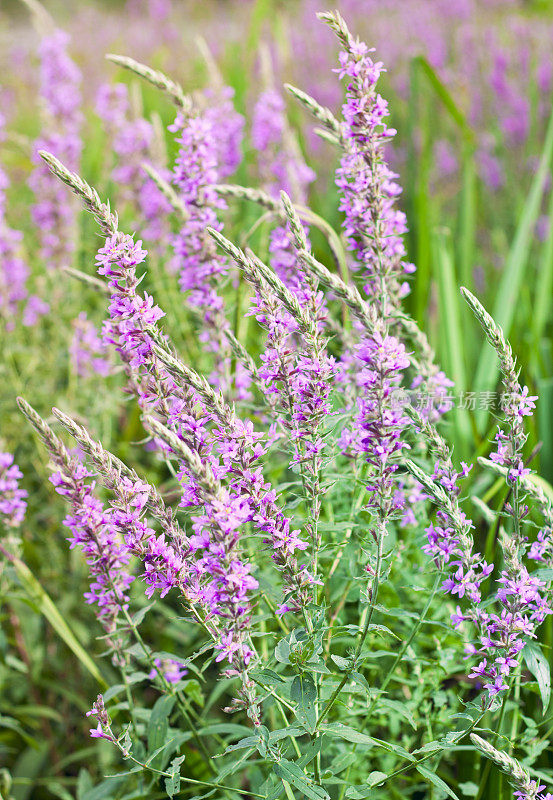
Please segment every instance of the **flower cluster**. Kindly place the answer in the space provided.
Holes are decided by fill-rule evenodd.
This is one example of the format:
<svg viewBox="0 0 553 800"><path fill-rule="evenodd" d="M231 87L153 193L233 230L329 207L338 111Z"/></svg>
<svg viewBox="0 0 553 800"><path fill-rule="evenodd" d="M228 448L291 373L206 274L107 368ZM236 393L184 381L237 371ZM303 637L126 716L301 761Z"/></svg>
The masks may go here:
<svg viewBox="0 0 553 800"><path fill-rule="evenodd" d="M383 517L387 517L401 505L402 495L396 493L394 475L397 470L397 456L408 446L402 436L407 423L401 405L391 401L410 362L405 347L396 337L386 334L384 330L375 330L374 336L362 340L355 350L360 367L357 377L359 392L357 403L357 413L350 428L342 432L342 446L352 455L364 455L366 462L371 465L368 506L379 510Z"/></svg>
<svg viewBox="0 0 553 800"><path fill-rule="evenodd" d="M383 69L382 63L373 61L366 45L356 40L347 32L346 49L340 53L339 77L348 79L346 102L343 107L343 134L345 149L337 174L336 182L342 193L341 209L345 215L344 230L349 247L353 252L362 272L366 293L378 303L384 316L388 315L390 308L397 306L400 300L408 291L408 286L402 279L403 274L413 272L413 265L403 261L405 250L403 235L407 230L405 215L394 206L401 190L396 181L397 175L390 170L383 160L382 149L395 135L396 131L387 125L388 104L377 91L377 83Z"/></svg>
<svg viewBox="0 0 553 800"><path fill-rule="evenodd" d="M111 731L111 721L106 709L103 696L100 694L97 699L93 704L91 710L86 713L87 717L93 716L98 720L98 724L96 728L89 731L92 738L102 738L112 742L114 742L115 738Z"/></svg>
<svg viewBox="0 0 553 800"><path fill-rule="evenodd" d="M42 135L35 141L33 159L36 165L29 182L35 194L36 202L32 210L33 218L41 236L41 254L49 269L61 266L74 247L76 212L75 204L68 201L66 194L59 182L51 173L38 154L41 149L54 154L72 170L77 169L80 161L81 147L80 130L82 121L80 88L81 76L80 72L68 53L69 36L61 30L56 30L43 37L40 46L41 74L41 95L43 103L44 119Z"/></svg>
<svg viewBox="0 0 553 800"><path fill-rule="evenodd" d="M497 582L502 585L497 592L497 600L502 608L499 614L478 609L472 616L479 628L479 645L470 644L466 649L468 655L482 657L481 661L472 671L470 676L485 681L484 686L492 696L508 688L507 679L518 663L518 656L528 638L535 638L536 627L544 621L547 614L553 613L544 591L546 586L545 582L536 577L530 575L522 564L515 570L511 566L503 571ZM458 620L460 624L463 618L460 614Z"/></svg>
<svg viewBox="0 0 553 800"><path fill-rule="evenodd" d="M147 255L131 237L118 233L108 239L98 254L99 273L108 277L113 292L110 307L110 322L105 325L106 338L115 344L137 385L139 401L145 411L159 415L197 457L193 465L184 461L180 473L184 486L182 503L184 507L204 505L204 513L193 517L194 536L187 542L166 542L163 537L156 538L141 517L148 499L144 488L136 485L123 494L124 502L114 520L120 526L128 546L145 562L145 578L149 586L148 595L159 589L162 594L177 585L189 601L199 603L224 623L224 631L217 636L216 648L232 663L235 658L245 667L253 653L247 642L247 627L249 623L249 592L257 588L257 582L249 573L251 567L240 559L239 532L241 525L252 518L253 512L240 490L213 489L210 474L221 478L227 471L212 451L214 442L206 426L211 418L197 394L177 385L153 351L154 327L163 314L150 297L138 295L136 268ZM195 561L188 563L183 556L195 555Z"/></svg>
<svg viewBox="0 0 553 800"><path fill-rule="evenodd" d="M364 456L371 467L368 489L370 493L369 506L376 510L381 522L396 511L395 504L402 502L404 495L398 491L395 479L397 457L406 446L402 436L407 422L400 407L392 401L394 391L400 386L410 361L404 345L391 331L391 313L408 290L401 277L414 269L403 261L405 250L402 237L407 229L404 214L395 208L395 201L401 190L383 159L382 148L396 133L384 122L389 113L387 103L377 92L376 87L383 65L373 61L365 44L353 38L338 15L332 24L344 48L340 55L339 76L348 80L341 135L344 150L336 176L336 182L342 194L341 209L345 215L343 226L348 247L355 256L354 271L360 271L365 284L364 288L378 313L373 332L363 332L361 343L343 361L344 370L353 372L358 394L356 416L351 427L342 433L342 443L349 453Z"/></svg>
<svg viewBox="0 0 553 800"><path fill-rule="evenodd" d="M144 569L143 578L147 586L145 594L150 599L157 590L162 598L173 588L177 587L184 596L188 597L187 583L189 579L190 565L186 558L188 546L187 539L183 536L175 536L173 530L158 533L149 526L146 513L150 495L150 487L144 482L123 477L111 486L115 493L110 514L110 521L130 552L137 557Z"/></svg>
<svg viewBox="0 0 553 800"><path fill-rule="evenodd" d="M7 217L7 192L9 185L8 177L4 170L0 167L0 315L3 319L7 330L13 330L18 313L22 310L22 321L24 325L29 326L35 324L39 316L49 311L49 305L36 295L28 297L27 282L29 275L29 269L19 252L21 246L22 236L21 232L10 227ZM4 131L5 119L0 113L0 143L4 138Z"/></svg>
<svg viewBox="0 0 553 800"><path fill-rule="evenodd" d="M182 678L188 674L187 668L179 661L173 659L163 658L165 659L157 658L154 661L154 667L148 675L149 680L154 680L158 674L158 669L162 673L166 681L171 684L175 684L182 680Z"/></svg>
<svg viewBox="0 0 553 800"><path fill-rule="evenodd" d="M181 290L187 293L189 305L197 314L201 325L200 340L215 357L215 370L211 380L227 392L230 388L230 349L224 333L228 327L219 286L228 272L227 260L217 253L215 244L206 231L207 226L221 231L218 213L227 205L213 187L239 163L243 118L235 111L231 101L232 94L227 92L204 110L189 114L180 111L170 129L176 135L178 150L171 180L177 191L186 217L173 241L174 253L172 269L178 273ZM247 375L238 375L236 385L243 388L240 399L249 399ZM226 165L221 159L230 155L230 165ZM237 371L242 373L243 367L238 364Z"/></svg>
<svg viewBox="0 0 553 800"><path fill-rule="evenodd" d="M71 530L70 548L80 547L86 557L91 579L89 591L85 595L86 602L95 606L97 617L109 636L116 632L121 609L129 605L128 588L134 579L128 570L130 551L122 542L115 527L111 521L109 512L94 494L95 482L86 480L93 474L74 458L67 460L56 458L58 470L49 478L59 494L65 497L72 510L63 522ZM111 641L117 659L121 659L119 638L115 636Z"/></svg>
<svg viewBox="0 0 553 800"><path fill-rule="evenodd" d="M22 474L19 468L14 462L14 457L11 453L0 452L0 518L6 526L14 528L20 526L25 516L27 505L26 498L28 494L26 490L19 488L19 482L22 477Z"/></svg>
<svg viewBox="0 0 553 800"><path fill-rule="evenodd" d="M90 377L94 375L105 377L110 373L112 366L107 355L107 349L95 326L87 317L86 312L81 312L73 324L74 328L72 340L70 344L69 351L72 361L75 374L81 377Z"/></svg>
<svg viewBox="0 0 553 800"><path fill-rule="evenodd" d="M161 248L168 235L167 215L172 211L170 205L153 180L144 173L143 164L151 161L155 136L152 124L145 119L132 114L128 90L126 84L103 84L98 90L96 101L96 110L103 121L110 138L111 145L118 161L112 172L113 181L122 190L121 198L123 202L136 203L137 201L142 235L149 241L154 242ZM161 176L168 180L170 175L167 169L159 168Z"/></svg>
<svg viewBox="0 0 553 800"><path fill-rule="evenodd" d="M537 397L529 395L528 387L520 388L513 365L504 396L505 400L502 405L503 414L508 427L508 431L498 430L495 438L497 446L496 451L491 454L491 460L507 468L508 472L508 480L512 485L530 473L529 469L525 468L522 458L522 451L527 438L524 428L524 417L532 415Z"/></svg>

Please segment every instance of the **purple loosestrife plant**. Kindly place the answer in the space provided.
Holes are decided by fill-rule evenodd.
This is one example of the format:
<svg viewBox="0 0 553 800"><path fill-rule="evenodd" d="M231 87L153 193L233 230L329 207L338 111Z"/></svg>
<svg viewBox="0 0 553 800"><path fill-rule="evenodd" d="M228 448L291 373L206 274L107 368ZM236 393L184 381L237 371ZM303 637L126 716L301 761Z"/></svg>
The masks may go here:
<svg viewBox="0 0 553 800"><path fill-rule="evenodd" d="M11 453L3 452L0 455L0 518L3 524L10 528L16 528L20 526L24 520L27 506L26 498L28 494L26 490L20 488L19 482L23 476L20 469L14 462L14 457Z"/></svg>
<svg viewBox="0 0 553 800"><path fill-rule="evenodd" d="M112 178L116 185L121 187L121 202L126 203L137 203L142 235L148 241L156 244L161 253L169 233L167 217L171 210L171 206L153 180L145 174L143 164L152 161L155 133L153 125L145 119L132 113L128 89L124 83L113 84L104 84L99 87L96 99L96 111L103 121L118 162L112 171ZM168 170L160 168L161 176L168 180L170 175Z"/></svg>
<svg viewBox="0 0 553 800"><path fill-rule="evenodd" d="M86 482L92 475L78 460L73 459L63 464L50 478L57 492L67 498L71 510L64 522L71 532L70 548L80 547L85 555L89 568L91 580L89 591L85 595L86 602L95 606L97 618L110 638L108 642L114 651L114 659L122 660L121 643L113 634L116 630L121 609L128 605L128 589L134 578L128 571L130 551L118 538L117 531L103 505L94 495L94 482Z"/></svg>
<svg viewBox="0 0 553 800"><path fill-rule="evenodd" d="M181 290L187 294L189 306L197 313L201 327L200 340L215 357L215 369L212 378L226 393L230 391L229 380L230 350L225 334L228 324L219 287L221 280L228 272L228 265L206 233L207 226L222 230L218 214L227 207L225 201L215 190L215 185L235 170L241 159L240 147L244 120L236 111L232 103L232 91L223 88L216 97L208 93L200 105L180 108L170 129L175 135L178 148L172 175L172 183L176 190L183 209L183 222L173 241L174 253L173 270L178 273ZM242 399L249 398L245 376L235 384L244 388Z"/></svg>
<svg viewBox="0 0 553 800"><path fill-rule="evenodd" d="M524 418L532 414L537 397L529 396L528 388L520 385L513 353L501 330L479 302L468 290L464 289L463 294L481 325L489 342L497 352L503 377L504 393L502 407L507 430L500 429L495 438L497 449L491 455L491 460L505 469L511 496L504 509L512 520L512 532L504 534L502 544L504 563L498 582L497 599L501 613L480 612L477 619L482 631L481 648L476 651L483 659L473 673L488 680L486 686L491 692L507 689L509 676L518 663L517 657L527 641L527 637L534 638L536 629L553 610L546 581L529 573L524 561L528 554L528 537L524 535L524 525L530 509L524 501L524 485L521 481L531 473L523 461L523 450L527 437L524 427Z"/></svg>
<svg viewBox="0 0 553 800"><path fill-rule="evenodd" d="M34 325L38 317L49 310L48 304L36 296L28 294L27 282L29 277L29 268L21 254L22 233L10 227L7 215L7 192L10 182L5 170L0 167L0 315L6 330L10 331L14 330L17 321L20 317L24 325ZM0 144L5 140L5 118L0 113Z"/></svg>
<svg viewBox="0 0 553 800"><path fill-rule="evenodd" d="M43 149L53 153L72 169L78 169L82 147L81 136L82 116L80 86L82 74L68 53L69 35L60 29L47 32L41 39L39 50L41 69L41 96L43 111L42 131L33 148L33 161L35 165L29 184L35 195L36 201L32 209L33 218L40 235L41 255L48 269L65 266L73 253L77 210L75 203L70 202L39 156L39 151Z"/></svg>
<svg viewBox="0 0 553 800"><path fill-rule="evenodd" d="M536 400L519 382L513 355L499 329L472 295L464 293L499 355L507 395L495 450L486 466L506 479L508 496L498 515L488 507L496 489L456 456L439 427L450 383L436 363L427 339L401 307L406 293L405 217L398 207L400 188L383 155L394 136L378 86L383 67L337 13L320 15L337 35L342 50L338 72L347 82L342 121L298 89L291 92L313 113L340 154L337 178L351 281L339 236L306 206L310 174L292 145L279 94L263 94L254 113L253 142L262 153L262 190L219 184L237 165L242 124L221 87L192 99L166 75L122 57L111 58L169 94L177 106L177 156L171 187L151 169L148 174L180 217L175 259L192 307L204 317L203 353L193 365L182 358L162 326L172 322L170 302L163 310L151 293L143 241L120 230L117 217L89 185L50 154L41 154L52 172L77 194L99 223L104 238L95 258L99 279L87 281L110 294L102 344L89 332L74 346L75 360L86 366L113 349L122 366L130 402L121 419L138 409L150 445L137 456L148 463L148 482L92 438L84 427L56 408L52 413L84 453L82 464L54 447L55 434L22 400L19 404L45 442L55 469L54 484L69 501L72 542L85 550L93 581L88 597L126 669L135 658L144 668L99 696L88 715L98 720L90 735L110 742L130 768L118 776L117 792L175 796L182 790L278 800L280 796L318 800L359 800L434 794L484 797L492 762L509 775L519 797L548 800L535 760L545 751L549 733L534 726L532 693L539 688L547 727L547 659L537 641L538 627L550 613L551 500L528 472L524 423ZM221 233L222 196L253 200L264 208L263 216L244 231L240 248ZM247 347L230 327L225 305L232 300L231 263L253 290ZM461 780L458 752L471 742L488 762L471 782ZM123 104L115 114L134 169L135 144ZM274 222L266 264L253 251L266 218ZM324 233L341 274L320 262L315 227ZM433 396L433 407L416 411L410 404L406 386ZM468 516L461 486L467 487L480 514ZM497 529L502 560L487 554ZM133 171L126 175L131 202L139 189ZM532 503L546 523L534 536ZM94 495L96 478L107 491L103 505ZM240 369L250 382L247 403Z"/></svg>

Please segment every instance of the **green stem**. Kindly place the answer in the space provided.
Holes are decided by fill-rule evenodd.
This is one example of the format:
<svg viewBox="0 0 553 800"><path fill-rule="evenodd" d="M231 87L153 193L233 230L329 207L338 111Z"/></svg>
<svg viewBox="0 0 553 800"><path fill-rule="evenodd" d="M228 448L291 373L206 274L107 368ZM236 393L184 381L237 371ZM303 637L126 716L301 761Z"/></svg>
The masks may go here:
<svg viewBox="0 0 553 800"><path fill-rule="evenodd" d="M212 788L219 788L227 791L258 798L264 798L264 796L248 790L244 790L222 784L203 781L190 778L185 776L181 776L180 780L186 783L197 785L206 786ZM169 778L174 777L169 773L158 770L139 760L126 751L122 747L115 738L114 742L122 752L125 758L146 770L161 777L165 777Z"/></svg>
<svg viewBox="0 0 553 800"><path fill-rule="evenodd" d="M419 618L413 628L407 640L405 640L394 660L379 690L379 695L383 694L393 677L393 675L403 656L413 641L420 628L424 621L439 587L442 575L441 571L437 576L431 593L423 610ZM362 730L364 730L370 718L370 715L378 699L378 695L371 702L365 716Z"/></svg>
<svg viewBox="0 0 553 800"><path fill-rule="evenodd" d="M327 716L352 673L355 670L360 653L367 636L375 608L380 582L380 570L382 559L383 542L386 531L383 521L380 521L380 527L374 583L372 587L370 604L361 635L358 641L352 660L351 666L346 670L342 679L332 694L317 721L316 730Z"/></svg>
<svg viewBox="0 0 553 800"><path fill-rule="evenodd" d="M509 687L504 696L497 724L497 728L491 743L494 747L499 735L505 714L506 708L510 693L512 687ZM491 768L492 762L487 760L483 770L479 788L475 800L481 800L485 789Z"/></svg>
<svg viewBox="0 0 553 800"><path fill-rule="evenodd" d="M151 669L155 671L160 679L166 691L176 699L178 707L196 743L203 755L211 771L215 774L217 771L211 761L211 757L199 735L186 706L186 702L174 689L173 685L167 681L160 668L156 665L149 649L142 638L127 609L123 606L122 608L126 621L142 651Z"/></svg>

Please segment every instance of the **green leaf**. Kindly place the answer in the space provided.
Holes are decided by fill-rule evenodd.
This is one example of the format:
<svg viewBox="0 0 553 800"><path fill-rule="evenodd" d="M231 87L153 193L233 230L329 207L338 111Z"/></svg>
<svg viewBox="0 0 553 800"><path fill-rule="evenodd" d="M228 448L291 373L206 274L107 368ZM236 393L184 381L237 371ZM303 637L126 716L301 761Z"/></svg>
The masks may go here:
<svg viewBox="0 0 553 800"><path fill-rule="evenodd" d="M478 785L470 781L468 782L459 783L458 786L461 791L465 796L470 797L476 797L478 793L478 789L479 789Z"/></svg>
<svg viewBox="0 0 553 800"><path fill-rule="evenodd" d="M175 697L171 696L162 696L156 702L152 710L149 721L147 730L148 752L150 755L166 744L168 734L169 722L169 716L175 704ZM162 769L163 759L162 754L160 753L152 759L151 766L156 769Z"/></svg>
<svg viewBox="0 0 553 800"><path fill-rule="evenodd" d="M285 679L274 671L270 669L263 669L261 670L257 670L250 673L252 678L255 680L259 680L261 683L269 685L277 685L285 683Z"/></svg>
<svg viewBox="0 0 553 800"><path fill-rule="evenodd" d="M310 733L314 732L317 721L317 712L315 706L317 695L315 684L311 676L304 673L294 678L291 685L290 696L291 701L297 704L295 711L296 717L300 722Z"/></svg>
<svg viewBox="0 0 553 800"><path fill-rule="evenodd" d="M389 635L398 640L401 637L399 637L385 625L371 623L368 627L368 631L372 631L377 633L383 636L385 635Z"/></svg>
<svg viewBox="0 0 553 800"><path fill-rule="evenodd" d="M379 698L378 705L392 710L407 720L413 729L417 728L415 720L411 711L406 703L386 698Z"/></svg>
<svg viewBox="0 0 553 800"><path fill-rule="evenodd" d="M374 771L369 774L367 781L369 786L373 787L379 784L387 778L387 774L380 771Z"/></svg>
<svg viewBox="0 0 553 800"><path fill-rule="evenodd" d="M419 773L429 782L445 793L453 800L459 800L458 796L448 787L446 783L435 774L423 766L419 765L416 768Z"/></svg>
<svg viewBox="0 0 553 800"><path fill-rule="evenodd" d="M186 757L183 755L177 757L172 761L168 771L171 773L171 777L165 779L165 790L171 799L180 789L180 767Z"/></svg>
<svg viewBox="0 0 553 800"><path fill-rule="evenodd" d="M365 800L373 795L374 796L373 787L365 785L358 785L354 786L349 786L346 791L345 796L346 798L350 798L350 800Z"/></svg>
<svg viewBox="0 0 553 800"><path fill-rule="evenodd" d="M0 729L4 728L16 732L30 746L35 749L40 749L40 742L27 733L21 723L17 720L11 717L4 716L0 716Z"/></svg>
<svg viewBox="0 0 553 800"><path fill-rule="evenodd" d="M79 772L76 792L77 800L83 800L83 796L92 788L93 784L92 778L89 772L83 766Z"/></svg>
<svg viewBox="0 0 553 800"><path fill-rule="evenodd" d="M48 791L53 795L61 800L73 800L73 795L64 787L60 784L53 781L48 783Z"/></svg>
<svg viewBox="0 0 553 800"><path fill-rule="evenodd" d="M324 736L319 736L319 737L310 742L302 751L302 755L297 761L298 767L304 768L316 757L321 750L324 742Z"/></svg>
<svg viewBox="0 0 553 800"><path fill-rule="evenodd" d="M379 739L373 738L373 742L374 744L407 760L412 762L416 760L414 756L410 753L403 747L397 744L387 742Z"/></svg>
<svg viewBox="0 0 553 800"><path fill-rule="evenodd" d="M551 676L549 662L543 653L539 644L533 641L527 641L522 652L527 665L530 671L537 680L542 702L542 709L544 716L549 706L551 695Z"/></svg>
<svg viewBox="0 0 553 800"><path fill-rule="evenodd" d="M388 777L387 774L380 771L374 771L369 774L366 784L349 787L346 792L346 797L352 800L365 800L365 798L372 798L374 795L373 788L384 781Z"/></svg>
<svg viewBox="0 0 553 800"><path fill-rule="evenodd" d="M328 800L329 796L327 792L321 787L317 785L306 775L302 771L296 764L285 759L282 759L274 765L274 771L276 775L296 788L303 793L303 795L311 800Z"/></svg>
<svg viewBox="0 0 553 800"><path fill-rule="evenodd" d="M439 740L434 740L427 743L413 752L417 754L435 752L442 750L448 750L458 742L466 731L467 730L461 730L451 731ZM454 716L458 718L462 716L471 722L473 722L472 717L458 714Z"/></svg>
<svg viewBox="0 0 553 800"><path fill-rule="evenodd" d="M350 677L358 684L362 686L365 690L369 698L372 698L377 690L372 689L366 678L360 673L353 671Z"/></svg>
<svg viewBox="0 0 553 800"><path fill-rule="evenodd" d="M124 777L116 777L114 778L109 778L103 781L95 787L84 793L82 800L104 800L104 798L115 796L119 787L126 782Z"/></svg>
<svg viewBox="0 0 553 800"><path fill-rule="evenodd" d="M147 614L154 604L152 603L147 605L146 605L136 611L132 618L134 625L138 627L142 622Z"/></svg>
<svg viewBox="0 0 553 800"><path fill-rule="evenodd" d="M543 334L550 310L551 300L553 289L553 194L551 194L548 210L548 233L541 252L537 275L535 281L535 298L531 322L534 338L534 346L533 350L537 351L540 338Z"/></svg>
<svg viewBox="0 0 553 800"><path fill-rule="evenodd" d="M190 679L185 681L181 682L181 687L185 694L200 707L204 707L204 696L199 681L196 679Z"/></svg>
<svg viewBox="0 0 553 800"><path fill-rule="evenodd" d="M18 558L14 558L12 563L20 581L37 611L45 617L56 632L77 657L83 665L103 688L109 688L94 662L80 643L68 624L65 618L30 570L25 563Z"/></svg>
<svg viewBox="0 0 553 800"><path fill-rule="evenodd" d="M350 727L341 723L336 722L334 723L324 723L320 726L320 730L353 743L374 746L375 742L373 738Z"/></svg>
<svg viewBox="0 0 553 800"><path fill-rule="evenodd" d="M290 650L290 642L286 639L281 639L275 648L275 658L278 662L286 664L291 663L289 662Z"/></svg>
<svg viewBox="0 0 553 800"><path fill-rule="evenodd" d="M473 281L473 268L475 257L476 223L477 211L477 168L474 148L471 144L465 143L462 150L462 186L460 199L461 203L459 215L457 256L459 265L459 273L462 284L470 288Z"/></svg>
<svg viewBox="0 0 553 800"><path fill-rule="evenodd" d="M332 661L337 665L340 670L348 670L351 665L351 659L332 654L331 657Z"/></svg>

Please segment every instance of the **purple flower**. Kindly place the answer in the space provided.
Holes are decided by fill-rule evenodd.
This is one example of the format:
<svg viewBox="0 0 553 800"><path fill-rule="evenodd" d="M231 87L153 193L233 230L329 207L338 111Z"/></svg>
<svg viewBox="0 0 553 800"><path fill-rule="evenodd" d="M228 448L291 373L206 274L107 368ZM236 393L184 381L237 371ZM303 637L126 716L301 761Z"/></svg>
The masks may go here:
<svg viewBox="0 0 553 800"><path fill-rule="evenodd" d="M64 522L71 532L70 548L80 547L86 557L91 580L89 590L84 596L87 603L95 606L96 616L109 636L117 663L124 663L120 639L116 632L121 611L129 605L128 588L134 579L128 570L130 551L121 541L107 511L93 493L95 485L94 481L86 482L91 474L83 465L73 458L67 459L53 455L57 470L50 479L59 494L66 498L71 510Z"/></svg>
<svg viewBox="0 0 553 800"><path fill-rule="evenodd" d="M152 669L148 676L149 680L154 680L158 675L158 670L160 670L166 681L172 684L177 683L186 675L189 674L187 668L179 661L172 659L167 659L155 658L154 662L156 669Z"/></svg>
<svg viewBox="0 0 553 800"><path fill-rule="evenodd" d="M49 305L36 296L28 296L27 282L29 277L29 269L21 255L22 233L10 227L7 217L7 191L9 187L9 180L7 174L0 167L0 314L8 331L14 330L19 315L24 326L33 326L40 316L49 310ZM6 121L0 113L0 143L4 140L5 136L4 126Z"/></svg>
<svg viewBox="0 0 553 800"><path fill-rule="evenodd" d="M140 213L140 229L144 238L154 243L161 253L164 249L164 241L169 233L167 219L172 210L170 205L153 180L146 175L142 163L151 161L155 135L153 126L147 120L133 115L126 84L102 84L98 90L96 100L96 110L104 122L111 141L112 147L118 161L112 172L112 177L117 187L120 188L122 201L137 206ZM158 166L158 171L165 179L169 179L169 172Z"/></svg>
<svg viewBox="0 0 553 800"><path fill-rule="evenodd" d="M74 322L74 334L69 350L75 372L79 377L90 377L96 374L105 377L110 374L112 367L107 355L107 347L100 337L93 323L88 320L85 312L81 312Z"/></svg>
<svg viewBox="0 0 553 800"><path fill-rule="evenodd" d="M41 96L44 112L42 133L34 145L33 161L36 166L28 182L35 194L36 202L32 209L33 218L40 232L41 246L41 255L49 269L62 266L73 251L76 221L76 206L74 201L68 198L63 186L37 154L43 149L54 154L71 170L78 169L81 151L80 127L82 122L80 89L81 73L68 54L69 36L61 30L56 30L43 38L40 45L41 73Z"/></svg>
<svg viewBox="0 0 553 800"><path fill-rule="evenodd" d="M14 456L10 453L4 452L0 452L0 520L8 527L15 528L20 526L24 519L27 505L26 500L28 494L26 490L19 488L19 481L23 477L19 468L14 462Z"/></svg>
<svg viewBox="0 0 553 800"><path fill-rule="evenodd" d="M226 204L213 187L236 167L241 158L240 147L244 119L235 111L232 102L232 90L225 89L215 97L208 93L205 110L195 110L189 115L180 112L169 129L177 135L178 150L171 178L187 216L173 240L174 255L171 270L179 274L180 289L187 294L188 303L197 314L200 326L199 339L215 357L215 371L209 378L226 393L230 390L230 349L224 332L228 327L222 298L218 292L218 286L228 272L227 260L217 252L216 245L206 231L208 226L221 231L222 226L218 219L218 212L226 208ZM251 397L247 389L248 379L244 373L240 382L242 389L240 399L247 399ZM223 159L230 159L227 164Z"/></svg>

